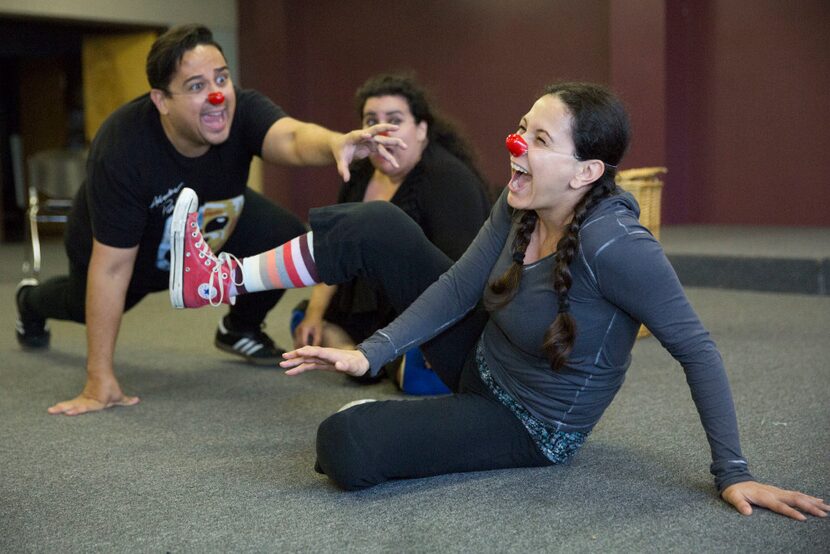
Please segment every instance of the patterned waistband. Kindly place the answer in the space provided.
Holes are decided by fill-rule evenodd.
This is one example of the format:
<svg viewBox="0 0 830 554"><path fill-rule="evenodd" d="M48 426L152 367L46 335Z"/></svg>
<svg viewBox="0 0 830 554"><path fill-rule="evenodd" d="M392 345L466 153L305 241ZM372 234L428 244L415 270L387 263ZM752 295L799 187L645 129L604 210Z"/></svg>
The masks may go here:
<svg viewBox="0 0 830 554"><path fill-rule="evenodd" d="M574 431L570 432L558 431L536 418L523 406L498 384L493 377L483 355L483 348L480 341L476 348L476 360L479 374L483 382L500 402L506 406L522 423L541 452L554 464L567 463L587 439L588 433Z"/></svg>

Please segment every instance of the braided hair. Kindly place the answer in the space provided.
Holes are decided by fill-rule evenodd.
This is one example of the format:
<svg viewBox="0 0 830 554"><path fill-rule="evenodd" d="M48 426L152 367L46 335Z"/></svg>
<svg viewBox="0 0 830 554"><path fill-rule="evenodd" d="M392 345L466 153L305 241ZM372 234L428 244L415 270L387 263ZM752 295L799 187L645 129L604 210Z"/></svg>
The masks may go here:
<svg viewBox="0 0 830 554"><path fill-rule="evenodd" d="M609 91L597 85L586 83L562 83L548 86L544 93L557 96L566 106L572 117L572 134L577 160L598 159L605 163L605 171L575 206L573 216L556 248L553 275L553 288L558 297L558 314L546 332L543 345L554 370L562 370L573 347L577 331L575 321L571 314L568 294L573 280L569 267L579 248L579 231L588 214L602 200L619 192L615 182L617 167L628 145L630 133L630 126L627 114L621 102ZM512 246L513 262L503 275L488 285L493 296L487 301L488 307L504 306L515 296L521 277L525 252L538 219L536 211L524 210L518 213L518 227Z"/></svg>

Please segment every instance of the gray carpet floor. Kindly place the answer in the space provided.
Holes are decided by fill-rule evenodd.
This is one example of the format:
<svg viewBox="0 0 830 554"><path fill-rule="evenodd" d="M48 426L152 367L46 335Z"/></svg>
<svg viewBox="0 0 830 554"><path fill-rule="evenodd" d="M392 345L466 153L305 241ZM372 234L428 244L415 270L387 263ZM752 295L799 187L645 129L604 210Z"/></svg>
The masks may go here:
<svg viewBox="0 0 830 554"><path fill-rule="evenodd" d="M143 399L139 406L72 418L49 416L45 408L80 391L84 377L84 328L75 324L52 321L53 342L48 353L21 352L14 339L14 288L19 276L20 246L1 246L0 307L5 315L0 348L0 552L103 551L180 552L830 552L830 519L791 520L763 510L744 518L717 497L708 468L708 448L680 368L652 336L638 341L626 384L574 462L570 466L460 474L391 483L358 493L343 493L313 471L315 426L343 403L360 397L402 398L390 383L359 387L334 374L316 373L295 377L238 363L211 345L220 310L173 311L165 294L153 295L125 316L116 359L122 387ZM745 453L757 478L826 498L830 495L830 297L693 288L687 293L723 352L733 389ZM292 290L268 319L268 329L279 342L288 344L287 313L304 292ZM47 274L62 269L54 248L46 252Z"/></svg>

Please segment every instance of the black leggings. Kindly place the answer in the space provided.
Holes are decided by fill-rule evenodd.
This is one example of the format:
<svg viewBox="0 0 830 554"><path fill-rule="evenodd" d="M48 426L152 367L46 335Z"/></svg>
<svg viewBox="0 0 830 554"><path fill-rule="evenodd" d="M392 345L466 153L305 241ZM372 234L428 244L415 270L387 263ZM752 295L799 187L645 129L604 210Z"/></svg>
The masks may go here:
<svg viewBox="0 0 830 554"><path fill-rule="evenodd" d="M393 479L415 478L458 472L550 465L516 416L495 398L479 377L473 354L474 348L487 320L486 312L479 307L454 326L421 347L432 368L455 394L443 397L417 400L366 403L331 416L320 424L317 435L317 460L319 468L341 487L348 490L365 488ZM452 261L427 239L420 227L399 208L387 202L370 202L334 206L312 210L310 216L318 273L326 283L337 284L361 275L385 293L399 314L452 265Z"/></svg>
<svg viewBox="0 0 830 554"><path fill-rule="evenodd" d="M246 188L244 209L231 236L222 249L240 258L253 255L276 247L307 231L304 226L296 216L274 204L256 192ZM71 262L69 275L49 279L26 294L26 309L47 319L67 320L84 323L88 263L88 259ZM237 330L249 330L258 329L269 311L273 308L285 291L273 290L254 295L240 296L230 310L230 325ZM167 289L167 283L161 283L155 287L137 286L134 279L127 291L125 311L129 310L148 294Z"/></svg>

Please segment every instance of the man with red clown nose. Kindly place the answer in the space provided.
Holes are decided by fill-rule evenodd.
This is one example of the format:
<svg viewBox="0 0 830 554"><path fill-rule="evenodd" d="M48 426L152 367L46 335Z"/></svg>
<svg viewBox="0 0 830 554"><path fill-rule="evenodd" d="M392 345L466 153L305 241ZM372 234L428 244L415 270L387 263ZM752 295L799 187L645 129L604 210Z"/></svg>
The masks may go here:
<svg viewBox="0 0 830 554"><path fill-rule="evenodd" d="M140 398L123 393L115 374L114 353L123 314L148 294L168 289L170 262L169 226L176 200L184 187L197 191L202 203L198 209L206 243L217 252L227 249L243 256L272 248L306 231L299 219L246 187L250 163L255 155L270 163L292 166L318 166L334 163L343 180L349 180L349 163L377 151L395 165L396 161L383 145L405 146L401 140L383 134L396 126L384 124L343 134L292 118L260 93L235 87L222 49L205 26L193 24L174 27L155 41L148 56L146 69L151 91L116 110L102 126L91 145L86 180L75 199L66 234L66 248L70 263L70 274L40 283L30 278L22 280L15 293L19 315L15 334L24 350L41 350L50 346L48 319L69 320L87 324L87 380L79 395L49 407L50 414L76 415L112 407L136 405ZM275 290L252 299L240 299L220 321L213 343L218 347L251 363L276 366L283 352L262 330L263 319L283 294Z"/></svg>

